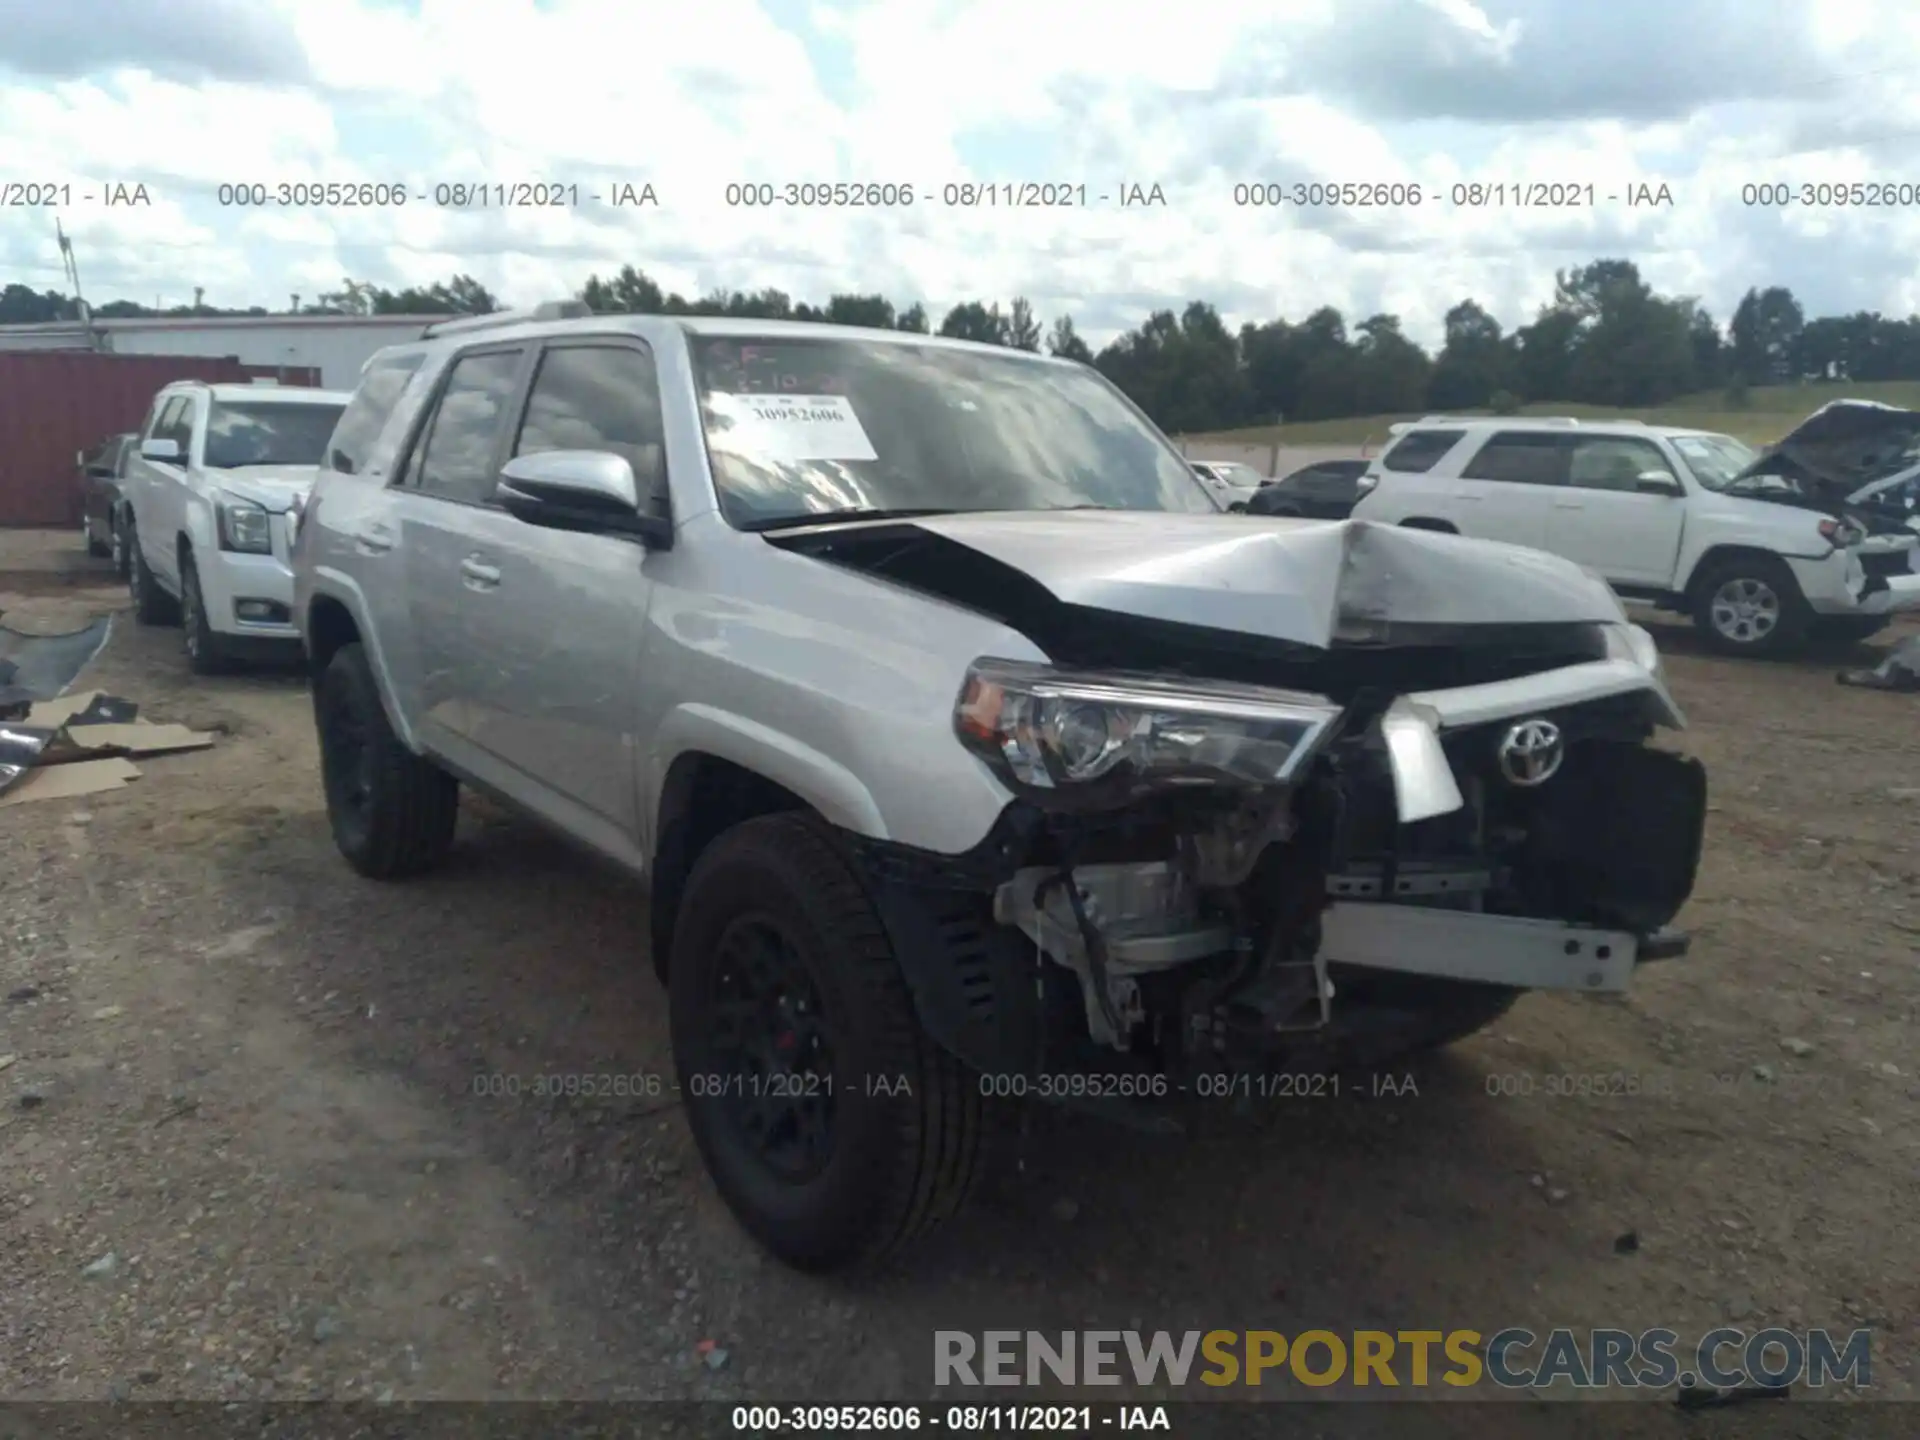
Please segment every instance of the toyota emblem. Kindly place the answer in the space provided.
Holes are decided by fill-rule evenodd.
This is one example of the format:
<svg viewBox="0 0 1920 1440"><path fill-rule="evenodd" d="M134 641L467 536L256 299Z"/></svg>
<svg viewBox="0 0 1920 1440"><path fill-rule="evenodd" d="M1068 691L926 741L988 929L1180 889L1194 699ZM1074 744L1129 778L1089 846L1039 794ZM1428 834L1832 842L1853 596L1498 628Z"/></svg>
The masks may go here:
<svg viewBox="0 0 1920 1440"><path fill-rule="evenodd" d="M1560 728L1548 720L1535 718L1516 723L1508 728L1498 745L1497 758L1502 775L1513 785L1530 788L1544 784L1556 774L1564 761L1565 749Z"/></svg>

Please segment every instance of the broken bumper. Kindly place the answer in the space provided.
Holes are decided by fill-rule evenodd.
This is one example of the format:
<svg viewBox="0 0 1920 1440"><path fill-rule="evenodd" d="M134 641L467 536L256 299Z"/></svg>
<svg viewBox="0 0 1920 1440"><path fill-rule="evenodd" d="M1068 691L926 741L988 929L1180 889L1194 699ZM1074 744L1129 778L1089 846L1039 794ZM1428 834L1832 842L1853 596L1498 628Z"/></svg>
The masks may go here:
<svg viewBox="0 0 1920 1440"><path fill-rule="evenodd" d="M1884 576L1870 576L1858 551L1837 551L1822 560L1789 558L1787 562L1810 608L1815 614L1828 616L1885 615L1920 609L1920 573L1896 573ZM1884 554L1877 557L1884 564Z"/></svg>
<svg viewBox="0 0 1920 1440"><path fill-rule="evenodd" d="M1642 659L1615 657L1494 683L1402 696L1383 715L1380 726L1394 780L1399 820L1410 823L1454 812L1465 803L1441 741L1444 732L1511 717L1517 718L1613 696L1645 692L1656 720L1676 729L1686 722L1657 671Z"/></svg>
<svg viewBox="0 0 1920 1440"><path fill-rule="evenodd" d="M1679 956L1688 948L1688 937L1668 930L1649 937L1547 921L1403 905L1335 902L1322 914L1320 955L1329 963L1516 988L1604 993L1623 993L1639 963Z"/></svg>

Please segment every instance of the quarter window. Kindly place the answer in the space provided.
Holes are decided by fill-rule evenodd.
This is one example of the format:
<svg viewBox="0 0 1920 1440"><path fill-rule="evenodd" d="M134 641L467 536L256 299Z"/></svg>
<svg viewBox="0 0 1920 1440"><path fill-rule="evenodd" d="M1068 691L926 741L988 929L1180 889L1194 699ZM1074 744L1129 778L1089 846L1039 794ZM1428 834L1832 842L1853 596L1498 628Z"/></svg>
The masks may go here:
<svg viewBox="0 0 1920 1440"><path fill-rule="evenodd" d="M362 377L327 446L324 467L343 474L360 475L413 375L419 370L424 358L419 352L376 360Z"/></svg>
<svg viewBox="0 0 1920 1440"><path fill-rule="evenodd" d="M1461 472L1464 479L1522 484L1556 486L1564 484L1567 472L1568 448L1562 436L1516 432L1494 434Z"/></svg>
<svg viewBox="0 0 1920 1440"><path fill-rule="evenodd" d="M1381 459L1382 468L1399 473L1426 473L1461 440L1465 432L1460 430L1435 430L1412 431L1404 435L1385 452Z"/></svg>

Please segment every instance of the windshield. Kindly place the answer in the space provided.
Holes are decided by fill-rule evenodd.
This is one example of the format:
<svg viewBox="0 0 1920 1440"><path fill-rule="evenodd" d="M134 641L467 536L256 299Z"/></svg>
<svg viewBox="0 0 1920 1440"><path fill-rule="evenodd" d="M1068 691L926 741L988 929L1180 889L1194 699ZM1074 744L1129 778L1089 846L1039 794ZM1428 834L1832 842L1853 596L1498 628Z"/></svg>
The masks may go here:
<svg viewBox="0 0 1920 1440"><path fill-rule="evenodd" d="M216 403L209 414L203 463L209 468L228 469L260 465L319 465L345 404L270 402Z"/></svg>
<svg viewBox="0 0 1920 1440"><path fill-rule="evenodd" d="M695 337L691 348L721 511L736 526L762 528L792 519L859 511L1023 511L1085 507L1210 514L1219 510L1180 456L1097 373L1023 358L919 344L830 338L729 336Z"/></svg>
<svg viewBox="0 0 1920 1440"><path fill-rule="evenodd" d="M1731 436L1715 435L1672 436L1670 441L1700 484L1712 491L1724 491L1746 468L1759 458L1759 452Z"/></svg>

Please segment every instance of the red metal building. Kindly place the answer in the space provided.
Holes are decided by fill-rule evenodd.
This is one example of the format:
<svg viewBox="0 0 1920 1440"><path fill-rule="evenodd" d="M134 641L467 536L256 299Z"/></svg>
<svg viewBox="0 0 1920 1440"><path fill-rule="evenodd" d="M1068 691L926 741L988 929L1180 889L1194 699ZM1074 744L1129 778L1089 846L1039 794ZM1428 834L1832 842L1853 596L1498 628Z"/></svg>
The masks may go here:
<svg viewBox="0 0 1920 1440"><path fill-rule="evenodd" d="M272 378L289 385L319 385L317 369L250 366L229 358L158 355L119 355L85 351L0 351L0 527L77 526L82 511L75 452L92 450L113 434L138 429L156 392L170 382L189 378L218 383L245 383L254 378Z"/></svg>

